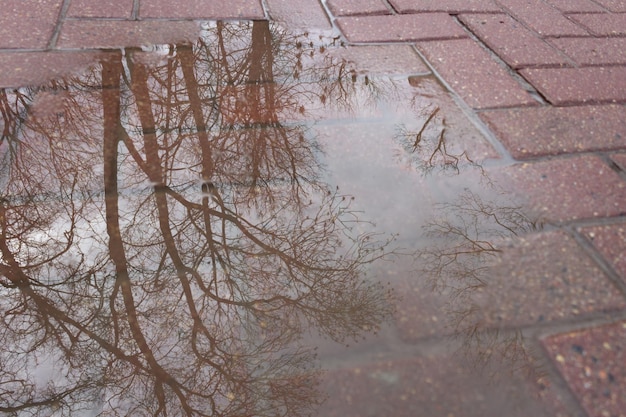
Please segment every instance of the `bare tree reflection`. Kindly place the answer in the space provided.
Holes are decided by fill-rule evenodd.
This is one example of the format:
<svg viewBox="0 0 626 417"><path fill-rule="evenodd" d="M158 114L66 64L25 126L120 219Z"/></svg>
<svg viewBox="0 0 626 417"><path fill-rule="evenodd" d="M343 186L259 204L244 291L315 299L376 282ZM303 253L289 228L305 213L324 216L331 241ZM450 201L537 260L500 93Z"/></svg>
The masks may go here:
<svg viewBox="0 0 626 417"><path fill-rule="evenodd" d="M15 415L98 415L291 416L306 414L321 399L317 391L314 352L298 344L301 335L312 328L336 340L358 337L365 330L376 329L390 313L389 292L383 287L362 278L367 265L389 254L389 241L354 227L363 223L350 208L350 200L320 183L316 141L297 120L310 103L348 103L358 89L344 63L318 58L320 49L263 22L223 24L208 28L196 44L174 44L147 52L136 49L105 53L98 67L84 75L53 82L42 88L2 92L3 142L10 147L8 170L0 204L0 253L1 335L5 348L0 357L0 411ZM302 63L307 59L317 59L315 70Z"/></svg>

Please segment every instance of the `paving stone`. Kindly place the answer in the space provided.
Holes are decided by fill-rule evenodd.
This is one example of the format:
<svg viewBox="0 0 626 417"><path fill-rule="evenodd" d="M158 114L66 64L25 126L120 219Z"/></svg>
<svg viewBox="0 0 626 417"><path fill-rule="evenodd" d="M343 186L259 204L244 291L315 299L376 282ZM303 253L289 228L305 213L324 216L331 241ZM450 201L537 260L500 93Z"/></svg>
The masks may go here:
<svg viewBox="0 0 626 417"><path fill-rule="evenodd" d="M469 39L435 42L420 42L417 47L455 91L473 108L507 107L536 105L537 103L504 68L494 61L487 51L474 41Z"/></svg>
<svg viewBox="0 0 626 417"><path fill-rule="evenodd" d="M389 0L392 5L398 12L403 13L428 12L448 12L452 13L465 12L502 12L501 8L492 0L440 0L436 1L430 0Z"/></svg>
<svg viewBox="0 0 626 417"><path fill-rule="evenodd" d="M580 106L560 108L550 106L542 107L489 111L481 112L480 116L487 124L501 141L515 159L526 159L541 156L569 153L623 149L626 145L626 107L619 105L602 105L600 106Z"/></svg>
<svg viewBox="0 0 626 417"><path fill-rule="evenodd" d="M373 45L358 45L330 50L329 53L335 57L353 64L359 73L368 74L392 75L395 74L423 74L430 73L430 70L416 52L410 45L396 45L392 44L383 46Z"/></svg>
<svg viewBox="0 0 626 417"><path fill-rule="evenodd" d="M449 39L468 37L466 33L448 14L440 13L430 13L426 14L378 16L348 17L340 17L336 21L339 27L349 41L357 43L392 42L404 42L424 40Z"/></svg>
<svg viewBox="0 0 626 417"><path fill-rule="evenodd" d="M274 21L280 22L291 28L320 29L330 29L331 25L329 20L319 1L301 0L265 0L267 5L270 18Z"/></svg>
<svg viewBox="0 0 626 417"><path fill-rule="evenodd" d="M542 341L545 348L569 386L578 398L589 417L626 417L626 366L626 322L619 322L613 324L550 336Z"/></svg>
<svg viewBox="0 0 626 417"><path fill-rule="evenodd" d="M626 2L623 1L625 0L594 0L598 3L602 5L609 10L613 12L626 12Z"/></svg>
<svg viewBox="0 0 626 417"><path fill-rule="evenodd" d="M502 59L513 68L519 68L533 66L560 66L569 64L570 60L550 45L508 15L500 14L464 14L459 17L466 25Z"/></svg>
<svg viewBox="0 0 626 417"><path fill-rule="evenodd" d="M618 223L607 225L581 228L580 231L591 240L594 246L613 267L626 283L626 223Z"/></svg>
<svg viewBox="0 0 626 417"><path fill-rule="evenodd" d="M500 250L500 254L483 278L485 285L469 297L472 303L467 303L464 327L469 329L484 327L515 326L561 320L596 313L602 313L619 310L626 307L626 301L623 296L591 258L582 249L572 237L561 231L550 231L531 234L517 238L511 238L510 242L495 246Z"/></svg>
<svg viewBox="0 0 626 417"><path fill-rule="evenodd" d="M182 41L195 41L200 33L200 28L197 23L190 21L127 21L105 20L69 20L64 23L57 45L58 48L113 48L171 43Z"/></svg>
<svg viewBox="0 0 626 417"><path fill-rule="evenodd" d="M578 13L601 12L606 11L596 3L590 0L545 0L550 4L554 6L563 12L568 13Z"/></svg>
<svg viewBox="0 0 626 417"><path fill-rule="evenodd" d="M514 370L516 366L520 369L532 368L534 364L526 358L516 357L509 360L501 358L492 352L475 352L447 354L443 348L438 355L391 358L383 357L377 358L366 364L355 364L346 368L329 370L324 373L320 386L328 397L315 415L330 417L349 417L380 416L409 417L419 416L440 417L460 416L464 417L537 416L561 417L566 415L559 410L559 397L530 370L528 376Z"/></svg>
<svg viewBox="0 0 626 417"><path fill-rule="evenodd" d="M133 7L133 0L73 0L70 5L67 15L69 17L88 17L111 18L131 18Z"/></svg>
<svg viewBox="0 0 626 417"><path fill-rule="evenodd" d="M583 68L526 69L518 71L551 103L557 105L565 105L581 103L613 103L626 101L626 67L587 67Z"/></svg>
<svg viewBox="0 0 626 417"><path fill-rule="evenodd" d="M96 63L101 54L96 52L0 52L0 88L19 87L30 85L39 85L53 78L59 77L75 73L88 66Z"/></svg>
<svg viewBox="0 0 626 417"><path fill-rule="evenodd" d="M526 198L530 210L538 217L550 223L572 221L570 220L609 217L626 214L626 182L615 172L608 167L599 157L592 155L584 155L567 158L563 158L515 165L507 170L506 174L512 182L511 186Z"/></svg>
<svg viewBox="0 0 626 417"><path fill-rule="evenodd" d="M2 9L2 18L0 26L0 49L24 48L31 49L41 49L46 48L53 34L59 13L63 0L3 0L1 5Z"/></svg>
<svg viewBox="0 0 626 417"><path fill-rule="evenodd" d="M361 15L384 14L390 14L391 12L382 0L328 0L327 5L334 16Z"/></svg>
<svg viewBox="0 0 626 417"><path fill-rule="evenodd" d="M618 153L620 154L615 154L611 155L611 159L620 166L621 169L626 172L626 154L622 153Z"/></svg>
<svg viewBox="0 0 626 417"><path fill-rule="evenodd" d="M140 17L147 18L175 18L198 19L261 19L265 18L264 12L260 0L240 0L218 1L192 0L177 0L174 8L171 0L141 0L140 4L139 13Z"/></svg>
<svg viewBox="0 0 626 417"><path fill-rule="evenodd" d="M571 15L571 19L576 21L588 29L592 34L599 36L621 36L626 35L626 13L616 14L611 14L605 13L603 14L581 14Z"/></svg>
<svg viewBox="0 0 626 417"><path fill-rule="evenodd" d="M556 37L563 36L583 36L588 35L586 31L569 20L559 11L540 0L498 0L500 4L504 6L518 18L542 36L552 36Z"/></svg>
<svg viewBox="0 0 626 417"><path fill-rule="evenodd" d="M626 38L595 38L587 37L585 38L568 38L550 39L549 42L556 46L580 65L586 66L589 65L626 65Z"/></svg>

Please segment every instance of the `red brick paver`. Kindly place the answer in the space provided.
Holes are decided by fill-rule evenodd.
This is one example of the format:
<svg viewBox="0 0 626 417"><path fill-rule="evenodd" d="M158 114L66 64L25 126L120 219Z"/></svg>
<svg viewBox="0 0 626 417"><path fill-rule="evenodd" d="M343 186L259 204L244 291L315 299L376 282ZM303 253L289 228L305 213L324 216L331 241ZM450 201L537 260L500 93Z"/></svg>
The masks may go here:
<svg viewBox="0 0 626 417"><path fill-rule="evenodd" d="M626 13L616 14L608 14L589 14L571 15L571 18L579 23L583 26L589 29L592 34L599 36L621 36L626 35Z"/></svg>
<svg viewBox="0 0 626 417"><path fill-rule="evenodd" d="M141 0L139 15L143 18L175 18L198 19L261 19L265 17L264 11L260 0L232 0L226 1L184 0L176 0L175 5L169 0Z"/></svg>
<svg viewBox="0 0 626 417"><path fill-rule="evenodd" d="M464 14L459 17L470 29L474 33L513 68L519 68L533 66L557 66L568 65L571 61L559 51L547 43L537 35L509 16L502 14Z"/></svg>
<svg viewBox="0 0 626 417"><path fill-rule="evenodd" d="M553 38L548 41L570 57L578 64L582 66L613 65L626 65L626 38L620 38L616 37L610 38L597 38L588 37L584 38Z"/></svg>
<svg viewBox="0 0 626 417"><path fill-rule="evenodd" d="M416 46L420 50L455 91L463 97L469 105L475 108L506 107L536 105L537 103L507 71L491 58L489 53L474 41L469 39L434 42L421 42ZM479 72L475 68L480 68Z"/></svg>
<svg viewBox="0 0 626 417"><path fill-rule="evenodd" d="M540 0L498 0L506 9L510 10L512 14L538 33L543 36L566 36L587 35L585 30L569 20L557 10Z"/></svg>
<svg viewBox="0 0 626 417"><path fill-rule="evenodd" d="M408 15L374 16L352 17L344 17L336 19L339 27L350 42L359 43L388 42L403 42L427 40L462 38L468 36L465 32L449 15L442 13L428 13L430 14Z"/></svg>
<svg viewBox="0 0 626 417"><path fill-rule="evenodd" d="M555 335L545 339L543 343L546 349L571 388L576 394L590 417L626 417L626 369L624 365L626 361L626 321L615 324Z"/></svg>
<svg viewBox="0 0 626 417"><path fill-rule="evenodd" d="M602 5L609 10L613 12L626 12L626 3L622 0L594 0L598 3Z"/></svg>
<svg viewBox="0 0 626 417"><path fill-rule="evenodd" d="M452 13L465 12L497 12L501 11L500 7L492 0L439 0L435 1L431 0L390 0L391 5L399 12L402 13L429 12L448 12Z"/></svg>
<svg viewBox="0 0 626 417"><path fill-rule="evenodd" d="M550 4L554 6L563 12L583 13L588 12L605 12L606 10L591 0L545 0Z"/></svg>
<svg viewBox="0 0 626 417"><path fill-rule="evenodd" d="M619 105L605 105L601 106L579 106L560 108L544 107L487 111L479 115L497 135L514 158L521 159L543 156L603 150L623 149L626 138L626 107Z"/></svg>
<svg viewBox="0 0 626 417"><path fill-rule="evenodd" d="M585 68L526 69L519 72L544 95L549 102L556 105L563 105L581 103L599 103L626 102L626 67L589 67Z"/></svg>
<svg viewBox="0 0 626 417"><path fill-rule="evenodd" d="M128 19L132 17L131 15L133 10L133 0L127 0L123 1L117 0L73 0L68 11L68 17L84 17L107 18L124 18Z"/></svg>
<svg viewBox="0 0 626 417"><path fill-rule="evenodd" d="M594 246L621 277L626 285L626 223L617 223L615 224L586 227L579 230L592 242Z"/></svg>
<svg viewBox="0 0 626 417"><path fill-rule="evenodd" d="M46 48L51 39L63 1L59 0L4 0L0 6L2 15L7 17L0 20L0 49L11 48L40 49Z"/></svg>
<svg viewBox="0 0 626 417"><path fill-rule="evenodd" d="M330 29L331 25L325 12L319 2L307 0L265 0L268 8L268 12L271 19L282 23L289 28Z"/></svg>
<svg viewBox="0 0 626 417"><path fill-rule="evenodd" d="M334 16L359 15L384 14L390 14L391 10L384 4L383 0L328 0L327 4Z"/></svg>

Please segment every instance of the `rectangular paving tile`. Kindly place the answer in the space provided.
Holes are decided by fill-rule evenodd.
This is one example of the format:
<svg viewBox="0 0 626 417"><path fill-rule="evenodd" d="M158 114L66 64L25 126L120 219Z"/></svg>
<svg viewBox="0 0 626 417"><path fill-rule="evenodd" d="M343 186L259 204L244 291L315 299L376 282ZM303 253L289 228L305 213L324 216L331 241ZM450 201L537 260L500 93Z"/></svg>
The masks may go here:
<svg viewBox="0 0 626 417"><path fill-rule="evenodd" d="M188 21L132 21L110 20L67 20L63 25L57 44L59 49L90 48L112 48L171 43L183 41L195 41L200 33L200 27L196 22Z"/></svg>
<svg viewBox="0 0 626 417"><path fill-rule="evenodd" d="M588 28L591 33L598 36L621 36L626 35L626 13L614 14L605 13L603 14L581 14L571 15L571 19L579 23L584 27Z"/></svg>
<svg viewBox="0 0 626 417"><path fill-rule="evenodd" d="M383 0L328 0L327 4L331 12L335 16L360 15L383 14L390 14L391 10L384 4Z"/></svg>
<svg viewBox="0 0 626 417"><path fill-rule="evenodd" d="M607 11L596 3L591 0L545 0L550 4L554 6L563 12L568 13L583 13L598 12L602 12Z"/></svg>
<svg viewBox="0 0 626 417"><path fill-rule="evenodd" d="M375 74L385 75L402 74L423 74L430 73L430 70L424 62L410 45L391 45L356 45L345 48L340 48L330 49L329 52L332 56L345 61L354 65L357 72L370 75Z"/></svg>
<svg viewBox="0 0 626 417"><path fill-rule="evenodd" d="M489 53L476 42L470 39L462 39L437 42L421 42L417 44L418 48L446 81L471 107L476 108L511 107L536 105L537 103L505 69L492 59Z"/></svg>
<svg viewBox="0 0 626 417"><path fill-rule="evenodd" d="M492 0L390 0L390 2L395 9L401 13L428 12L448 12L452 13L463 12L501 12L501 8Z"/></svg>
<svg viewBox="0 0 626 417"><path fill-rule="evenodd" d="M552 106L516 109L487 111L481 112L480 116L494 132L515 159L525 159L542 156L570 153L623 149L626 145L626 107L619 105L602 105L600 106L580 106L557 108Z"/></svg>
<svg viewBox="0 0 626 417"><path fill-rule="evenodd" d="M584 66L595 65L626 65L626 38L620 38L616 37L610 38L597 38L588 37L584 38L553 38L548 41L561 50L570 57L577 63Z"/></svg>
<svg viewBox="0 0 626 417"><path fill-rule="evenodd" d="M609 10L613 12L626 12L626 2L623 0L594 0L598 3L602 5Z"/></svg>
<svg viewBox="0 0 626 417"><path fill-rule="evenodd" d="M626 102L626 67L587 67L583 68L526 69L518 71L551 103L557 105L564 105L582 103L605 103Z"/></svg>
<svg viewBox="0 0 626 417"><path fill-rule="evenodd" d="M558 400L552 402L544 399L554 391L532 378L533 370L525 374L522 370L532 369L534 365L531 359L512 354L507 358L498 353L478 350L467 352L447 353L445 348L435 347L436 355L415 354L409 357L381 357L365 362L350 363L345 368L333 369L324 372L320 386L328 398L314 415L328 417L375 417L382 416L405 417L425 416L432 417L528 417L564 417L556 411L559 405ZM518 352L524 349L519 346L509 346ZM501 350L505 350L507 341L503 341Z"/></svg>
<svg viewBox="0 0 626 417"><path fill-rule="evenodd" d="M544 347L569 386L581 403L589 417L622 417L626 415L626 366L626 322L621 322L549 336L543 340Z"/></svg>
<svg viewBox="0 0 626 417"><path fill-rule="evenodd" d="M75 73L83 68L96 63L101 54L97 52L62 52L58 51L48 52L0 52L0 88L4 88L28 86L41 84L53 78L59 77Z"/></svg>
<svg viewBox="0 0 626 417"><path fill-rule="evenodd" d="M133 0L73 0L70 5L67 15L69 17L88 17L111 18L131 18L133 7Z"/></svg>
<svg viewBox="0 0 626 417"><path fill-rule="evenodd" d="M596 249L621 277L626 284L626 223L616 223L608 225L585 227L578 230L588 238Z"/></svg>
<svg viewBox="0 0 626 417"><path fill-rule="evenodd" d="M575 24L566 17L558 10L545 3L541 0L499 0L499 3L507 8L516 17L522 21L542 36L582 36L587 35L587 31Z"/></svg>
<svg viewBox="0 0 626 417"><path fill-rule="evenodd" d="M359 43L392 42L405 42L425 40L453 39L467 37L467 33L456 23L452 17L444 13L422 13L424 14L406 15L372 16L352 17L339 17L336 22L343 33L350 42Z"/></svg>
<svg viewBox="0 0 626 417"><path fill-rule="evenodd" d="M518 164L506 170L505 174L511 182L511 186L527 199L527 205L534 215L550 223L566 222L578 219L587 219L618 216L626 214L626 182L597 156L593 155L578 156Z"/></svg>
<svg viewBox="0 0 626 417"><path fill-rule="evenodd" d="M46 48L52 37L63 1L64 0L30 0L26 1L22 0L3 0L1 5L2 13L0 28L0 49L26 48L29 49L41 49Z"/></svg>
<svg viewBox="0 0 626 417"><path fill-rule="evenodd" d="M327 16L319 1L301 0L265 0L270 18L274 21L280 22L288 27L293 28L318 29L330 29L331 25Z"/></svg>
<svg viewBox="0 0 626 417"><path fill-rule="evenodd" d="M561 53L543 40L535 33L529 30L509 16L502 14L461 14L460 18L463 23L484 42L501 58L513 68L520 68L534 66L559 66L568 65L571 61Z"/></svg>
<svg viewBox="0 0 626 417"><path fill-rule="evenodd" d="M622 169L622 171L626 172L626 153L616 153L611 155L611 159Z"/></svg>
<svg viewBox="0 0 626 417"><path fill-rule="evenodd" d="M171 0L140 0L139 16L145 18L176 18L199 19L262 19L265 17L262 5L260 0L240 0L218 1L192 0L177 0L174 5Z"/></svg>

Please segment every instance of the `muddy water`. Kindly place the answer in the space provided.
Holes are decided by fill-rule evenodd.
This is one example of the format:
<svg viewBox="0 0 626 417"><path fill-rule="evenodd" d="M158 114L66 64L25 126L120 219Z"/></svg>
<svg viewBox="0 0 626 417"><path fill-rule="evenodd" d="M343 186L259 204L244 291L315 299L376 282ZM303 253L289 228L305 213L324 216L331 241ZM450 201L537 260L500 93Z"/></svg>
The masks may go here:
<svg viewBox="0 0 626 417"><path fill-rule="evenodd" d="M523 263L550 268L531 257L532 233L544 226L498 178L510 161L431 75L390 72L357 58L376 52L375 47L345 49L332 34L293 34L263 22L207 25L197 41L102 51L97 62L73 75L1 91L2 124L0 229L2 341L0 410L12 415L435 416L557 415L560 392L549 389L536 345L526 340L524 328L559 316L551 306L530 304L516 274ZM623 303L608 287L600 296L609 307ZM567 292L556 298L569 308Z"/></svg>

